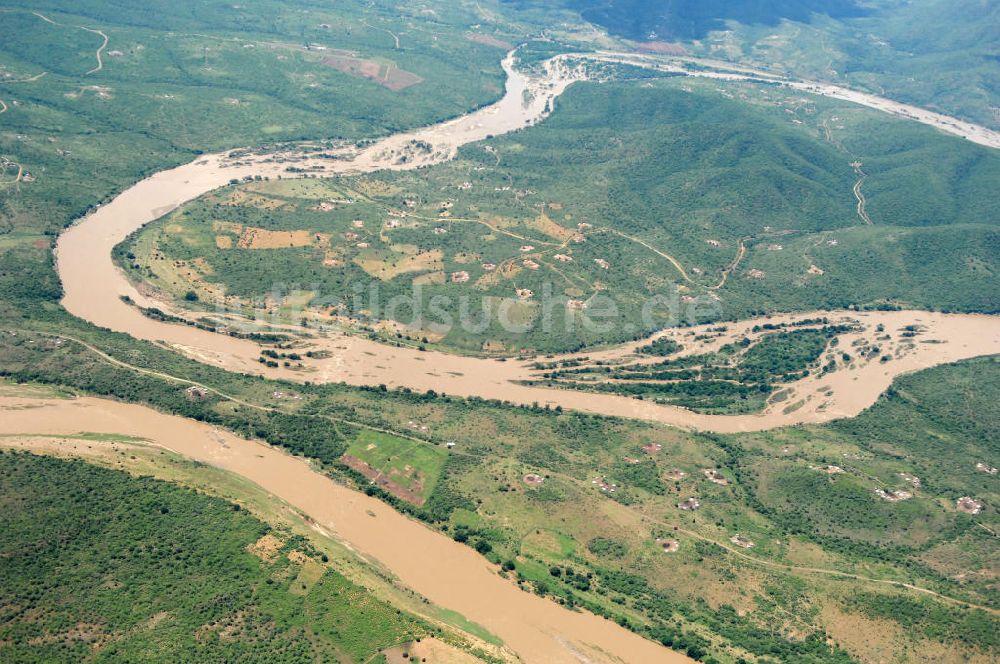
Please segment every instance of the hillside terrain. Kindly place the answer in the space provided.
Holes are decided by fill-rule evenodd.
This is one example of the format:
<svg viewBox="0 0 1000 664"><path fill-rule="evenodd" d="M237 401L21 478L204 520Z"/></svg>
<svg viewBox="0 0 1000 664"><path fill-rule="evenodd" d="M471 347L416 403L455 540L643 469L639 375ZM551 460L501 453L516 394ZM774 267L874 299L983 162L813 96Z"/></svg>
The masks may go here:
<svg viewBox="0 0 1000 664"><path fill-rule="evenodd" d="M74 218L147 173L192 160L199 152L309 138L325 143L357 140L447 118L495 99L502 92L501 48L464 35L474 15L450 9L421 14L416 8L399 13L400 7L315 4L271 2L235 9L230 3L168 2L136 4L95 2L4 2L0 8L0 248L0 288L8 299L25 290L59 292L48 251L53 237ZM110 41L87 30L100 25ZM403 71L405 87L394 83ZM397 49L392 34L403 35ZM438 32L455 38L438 40Z"/></svg>
<svg viewBox="0 0 1000 664"><path fill-rule="evenodd" d="M134 354L134 343L121 339L108 350L158 368L155 375L113 364L76 343L50 344L50 335L7 337L1 353L6 374L19 380L43 381L143 403L252 434L321 462L325 470L427 522L507 568L524 587L597 612L691 654L735 662L740 653L770 654L783 661L874 661L889 653L906 653L911 661L989 661L995 652L994 534L997 530L994 435L986 423L995 420L996 359L987 359L938 368L899 380L884 400L859 418L829 425L729 436L689 434L671 428L541 409L516 409L497 403L375 389L364 391L333 385L296 386L236 376L160 351ZM213 388L207 397L192 400L183 389L190 379ZM903 588L910 583L980 608L974 609ZM385 478L374 485L353 459L360 459ZM941 631L949 624L965 625L957 632ZM427 498L413 495L416 480ZM167 375L188 376L175 383Z"/></svg>
<svg viewBox="0 0 1000 664"><path fill-rule="evenodd" d="M559 4L579 13L582 18L606 28L610 32L636 41L677 40L692 40L703 39L711 32L725 29L729 22L775 26L784 21L809 22L816 13L835 18L863 16L871 12L863 3L853 0L808 0L800 2L781 0L728 2L724 0L696 1L692 0L565 0ZM531 0L507 0L516 6L532 6Z"/></svg>
<svg viewBox="0 0 1000 664"><path fill-rule="evenodd" d="M52 265L54 237L73 220L148 173L188 161L204 151L309 139L321 146L350 142L440 120L494 100L502 92L504 42L470 29L479 15L443 3L344 5L300 1L245 4L191 2L8 2L0 4L0 326L74 323L57 304L62 290ZM4 545L3 596L9 600L0 619L0 658L21 661L141 660L174 661L205 657L267 661L382 661L381 650L398 658L410 635L437 633L425 606L401 610L367 584L363 587L335 572L301 536L283 540L273 560L262 561L243 550L270 527L224 504L160 483L123 477L84 466L4 455ZM292 587L300 567L308 567L309 590L301 593ZM101 572L120 575L103 587L89 582ZM341 549L331 559L338 569L355 556ZM449 617L455 634L475 627ZM188 565L164 565L164 561L185 560ZM36 555L39 547L59 557ZM117 500L118 513L104 508Z"/></svg>
<svg viewBox="0 0 1000 664"><path fill-rule="evenodd" d="M996 57L1000 39L995 27L1000 19L1000 5L979 0L811 0L802 3L783 0L705 1L701 0L562 0L555 5L577 20L593 22L610 36L646 51L707 57L763 67L801 78L829 81L956 115L995 128L1000 127L1000 79ZM530 0L510 0L510 5L527 14L553 12L553 3Z"/></svg>
<svg viewBox="0 0 1000 664"><path fill-rule="evenodd" d="M630 340L671 324L742 319L763 313L855 308L913 308L992 313L999 309L998 218L991 183L1000 180L1000 158L995 151L950 139L924 127L837 102L749 84L726 84L672 79L576 85L559 100L557 113L536 127L462 148L459 159L410 173L382 173L314 182L257 182L215 191L150 225L118 249L119 260L137 281L148 281L176 303L243 312L280 311L268 320L296 323L304 316L371 329L390 322L389 332L463 351L530 349L549 353ZM408 299L407 306L389 307L393 299Z"/></svg>
<svg viewBox="0 0 1000 664"><path fill-rule="evenodd" d="M77 430L47 438L28 426L0 437L0 461L0 661L439 661L549 661L510 643L400 581L413 542L391 531L392 564L354 549L338 531L220 462L241 444L334 487L366 526L385 517L470 556L465 568L564 619L623 636L674 661L737 664L884 662L987 663L1000 659L999 359L989 355L908 373L895 370L917 348L945 363L942 340L974 352L977 340L935 338L922 324L856 328L834 309L963 311L992 322L1000 309L997 151L873 110L755 80L698 79L607 62L569 73L585 77L521 129L471 143L434 167L328 178L289 169L282 178L240 178L185 205L157 208L157 220L116 248L114 257L142 292L163 302L138 319L206 333L210 316L259 324L248 334L209 336L250 345L249 365L283 381L227 366L212 350L102 328L66 311L53 248L60 232L148 175L219 152L266 161L293 151L320 160L485 107L504 93L503 56L518 43L517 65L533 69L557 53L598 48L707 57L857 87L997 127L996 3L887 0L747 3L517 2L263 0L259 2L0 0L0 412L40 426L52 402L127 406L207 430L208 452L198 461L124 433ZM524 352L527 382L593 392L582 396L688 408L684 416L749 416L765 407L789 413L820 402L857 384L851 367L873 366L889 389L858 417L742 433L716 433L529 403L446 394L434 347L502 367ZM328 350L303 350L318 321L337 331L330 343L364 341L353 362L384 369L400 346L422 359L434 389L348 384L304 365L343 359ZM545 643L565 659L644 661L550 630ZM470 311L505 312L507 327L464 317ZM635 347L606 364L600 347L627 341ZM799 311L794 324L750 316ZM654 329L711 321L646 340ZM434 579L446 601L454 579ZM434 326L444 315L470 325Z"/></svg>

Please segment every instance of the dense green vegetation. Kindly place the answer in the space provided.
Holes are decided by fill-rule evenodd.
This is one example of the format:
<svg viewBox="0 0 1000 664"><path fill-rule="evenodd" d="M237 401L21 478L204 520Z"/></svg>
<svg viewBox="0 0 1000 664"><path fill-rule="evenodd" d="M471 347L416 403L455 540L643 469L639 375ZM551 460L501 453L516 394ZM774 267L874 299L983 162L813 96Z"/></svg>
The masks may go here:
<svg viewBox="0 0 1000 664"><path fill-rule="evenodd" d="M549 363L536 363L534 367L543 370L540 379L527 382L533 384L627 395L660 403L678 405L700 412L746 412L759 409L781 383L801 379L813 373L826 372L837 368L837 360L819 367L822 354L835 343L839 334L850 331L847 325L822 325L818 327L791 326L789 330L768 332L753 340L748 337L722 346L718 350L654 362L613 364L599 361L591 364L578 359ZM657 355L675 353L680 345L671 339L661 338L647 346L638 348L640 353ZM767 324L770 329L781 330L785 325ZM725 326L711 329L726 331ZM821 321L805 321L811 324Z"/></svg>
<svg viewBox="0 0 1000 664"><path fill-rule="evenodd" d="M846 17L866 14L865 9L857 0L770 0L763 2L756 0L562 0L556 3L578 12L585 19L606 28L610 33L638 41L703 39L711 31L726 29L727 22L732 21L745 24L763 24L773 27L786 20L808 23L815 13L835 17ZM516 6L529 7L539 3L528 0L504 0Z"/></svg>
<svg viewBox="0 0 1000 664"><path fill-rule="evenodd" d="M916 3L903 0L879 0L863 3L872 10L856 18L820 19L810 22L787 22L777 26L739 24L730 34L716 33L700 44L691 45L691 52L760 65L798 77L827 80L970 120L995 129L1000 128L1000 118L990 109L997 108L1000 67L996 57L999 36L993 28L1000 19L1000 5L976 0L924 0Z"/></svg>
<svg viewBox="0 0 1000 664"><path fill-rule="evenodd" d="M983 644L994 651L1000 648L1000 636L996 631L996 624L981 612L961 612L947 606L901 596L875 596L868 594L859 594L856 600L866 614L874 617L894 620L907 627L919 629L932 639L961 644Z"/></svg>
<svg viewBox="0 0 1000 664"><path fill-rule="evenodd" d="M419 7L396 3L322 3L305 0L259 2L247 5L187 1L142 3L50 0L25 2L11 0L0 7L0 271L0 290L5 297L53 295L58 289L48 250L53 236L74 218L150 172L193 159L196 153L292 140L356 140L433 122L491 101L502 92L501 48L469 40L464 31L477 20L485 32L518 29L512 24L478 20L472 11L422 2ZM324 61L349 54L419 76L423 81L400 90L344 73ZM103 31L110 39L101 56L103 69L93 72L103 38L78 26ZM401 35L398 50L390 33Z"/></svg>
<svg viewBox="0 0 1000 664"><path fill-rule="evenodd" d="M11 1L0 6L0 318L4 327L47 320L91 338L115 339L71 319L55 305L62 292L52 266L51 239L75 218L150 172L190 160L200 152L297 140L352 141L437 121L492 101L503 89L499 61L505 46L479 37L509 38L520 29L497 14L480 18L481 8L461 8L449 3L330 3L292 0L239 4L216 2ZM4 550L2 659L14 661L194 661L202 659L256 661L369 661L379 650L429 629L326 568L302 541L287 542L275 563L262 564L242 549L267 527L225 505L158 483L107 476L81 465L37 467L30 485L3 462ZM235 429L296 445L298 451L334 464L360 431L286 413L255 419L230 411L225 421ZM84 369L69 381L132 400L143 390L161 407L203 418L195 401L154 381ZM304 551L318 582L301 595L288 595L299 565L286 556ZM101 585L101 574L119 573L126 589ZM34 542L45 549L35 560L17 547ZM135 360L153 347L125 342ZM378 70L377 81L354 74L362 66Z"/></svg>
<svg viewBox="0 0 1000 664"><path fill-rule="evenodd" d="M682 346L675 341L670 339L661 337L649 343L638 348L637 352L648 355L661 356L668 356L681 350Z"/></svg>
<svg viewBox="0 0 1000 664"><path fill-rule="evenodd" d="M433 633L434 628L379 600L328 567L305 540L276 531L232 504L168 483L72 461L12 452L0 453L0 491L4 506L0 522L0 585L5 603L0 615L0 657L6 661L34 662L125 661L162 662L191 661L316 661L367 662L385 648ZM254 554L251 547L266 535L275 544Z"/></svg>
<svg viewBox="0 0 1000 664"><path fill-rule="evenodd" d="M233 148L263 142L313 138L356 139L432 122L487 102L500 93L501 75L497 63L502 51L461 37L473 14L461 10L437 11L435 19L421 18L419 8L393 3L374 3L366 7L351 3L330 4L305 0L259 2L249 6L214 3L157 1L152 3L56 2L5 2L2 39L6 80L0 79L0 99L20 102L5 114L4 122L41 127L53 124L52 112L69 114L93 131L132 129L164 138L186 150ZM416 83L401 89L391 88L392 79L369 80L338 71L336 58L343 56L379 62L414 74ZM101 71L91 73L102 38L78 26L102 29L109 37ZM432 30L442 30L456 37L445 43L437 43ZM12 82L47 72L35 82ZM405 33L396 49L391 33ZM47 22L32 12L40 12L57 24Z"/></svg>
<svg viewBox="0 0 1000 664"><path fill-rule="evenodd" d="M285 318L348 313L363 330L386 317L404 324L412 343L438 343L459 350L571 350L590 344L625 341L667 325L780 311L862 307L906 307L989 312L1000 311L999 219L991 195L1000 176L1000 158L993 151L943 136L930 129L829 100L796 97L771 88L740 84L719 91L695 80L667 80L575 86L559 101L558 112L539 126L464 148L458 160L420 171L335 179L306 193L281 183L252 183L210 194L143 231L122 250L136 278L148 279L177 297L196 287L207 305L222 293L242 299L244 313L256 298L278 293ZM244 228L278 232L306 230L320 238L300 246L248 247L238 245ZM859 217L852 189L860 178L871 226ZM317 208L319 199L337 202L331 211ZM408 304L391 308L393 298L406 298Z"/></svg>

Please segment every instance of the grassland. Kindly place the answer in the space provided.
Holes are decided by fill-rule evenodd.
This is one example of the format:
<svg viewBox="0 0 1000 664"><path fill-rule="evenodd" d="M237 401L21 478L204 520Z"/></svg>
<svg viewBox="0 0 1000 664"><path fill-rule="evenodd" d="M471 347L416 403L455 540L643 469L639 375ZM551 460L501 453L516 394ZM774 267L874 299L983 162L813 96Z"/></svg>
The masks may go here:
<svg viewBox="0 0 1000 664"><path fill-rule="evenodd" d="M755 64L807 78L827 80L961 117L993 128L1000 128L1000 118L993 110L998 106L997 83L1000 72L996 58L997 34L988 27L1000 20L1000 7L975 0L913 2L882 0L866 4L869 11L852 18L815 17L812 21L783 22L777 25L738 25L733 31L710 34L701 45L692 45L691 52Z"/></svg>
<svg viewBox="0 0 1000 664"><path fill-rule="evenodd" d="M482 34L506 36L518 27L496 14L495 20L479 19L477 11L427 4L327 4L301 0L212 7L196 2L158 2L133 5L57 1L4 3L0 10L0 165L0 286L11 298L58 293L49 250L52 237L77 216L150 172L193 159L200 152L297 140L354 141L428 123L462 113L495 99L502 92L501 48L467 38L468 26L479 21ZM423 80L400 90L337 68L345 58L375 63L381 71L409 72ZM102 68L93 72L100 47Z"/></svg>
<svg viewBox="0 0 1000 664"><path fill-rule="evenodd" d="M463 148L458 160L412 173L389 173L334 179L305 195L288 183L249 183L210 194L154 224L120 249L119 260L175 299L192 290L210 305L225 297L227 306L246 313L255 308L281 309L284 297L293 323L302 316L374 330L386 318L394 323L387 333L462 351L527 349L548 352L629 340L664 326L784 311L843 308L904 307L987 312L998 311L997 216L990 184L1000 178L1000 157L984 148L950 139L923 127L836 102L790 94L769 87L645 79L640 81L576 85L560 101L557 113L537 127ZM266 245L246 242L248 233L283 239ZM865 198L865 215L858 214L856 186ZM386 303L408 297L411 304L393 309Z"/></svg>
<svg viewBox="0 0 1000 664"><path fill-rule="evenodd" d="M267 146L289 140L354 141L440 120L494 100L503 88L499 61L514 24L479 17L480 9L441 4L270 2L239 6L184 2L127 3L42 1L1 3L0 18L0 315L3 325L58 318L69 322L56 303L60 295L51 249L53 237L76 217L151 172L193 159L200 152L245 146ZM302 536L278 531L226 503L146 478L137 479L79 464L3 456L3 597L1 659L13 661L193 661L203 659L258 661L368 661L417 635L432 633L442 620L489 639L457 615L439 617L433 625L337 573ZM260 560L243 548L271 532L282 538L273 560ZM413 600L412 608L426 616L436 610ZM335 563L339 568L350 556L341 551Z"/></svg>
<svg viewBox="0 0 1000 664"><path fill-rule="evenodd" d="M347 579L307 539L284 528L272 528L232 503L169 483L84 463L17 452L0 452L0 482L5 504L0 550L5 606L0 623L0 653L7 661L168 661L189 660L298 661L313 660L367 662L398 645L439 634L439 627L400 610Z"/></svg>

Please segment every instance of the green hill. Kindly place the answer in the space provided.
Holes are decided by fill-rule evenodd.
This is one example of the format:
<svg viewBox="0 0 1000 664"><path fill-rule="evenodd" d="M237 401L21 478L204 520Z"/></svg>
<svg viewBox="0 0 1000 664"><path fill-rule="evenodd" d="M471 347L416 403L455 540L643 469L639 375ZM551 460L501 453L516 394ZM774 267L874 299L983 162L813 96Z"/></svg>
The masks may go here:
<svg viewBox="0 0 1000 664"><path fill-rule="evenodd" d="M696 320L741 318L760 313L852 307L903 307L986 312L999 310L998 214L991 184L1000 180L1000 156L993 151L845 103L789 93L774 87L668 79L576 85L559 100L555 114L535 127L463 148L457 160L427 169L333 179L310 198L296 193L291 183L250 184L210 194L146 229L119 251L136 279L148 279L178 297L192 289L254 299L270 293L274 284L305 290L296 301L319 309L341 306L364 325L388 317L411 326L407 334L468 351L488 345L553 351L627 340L662 326ZM240 232L307 231L319 239L297 246L240 245ZM356 295L357 285L375 284L381 304L399 296L420 299L423 317L415 322L412 305L392 312ZM462 325L462 298L469 298L468 310L491 314L483 326ZM614 307L600 325L585 324L598 305ZM316 209L323 195L339 201L333 210ZM190 276L153 256L181 261ZM428 304L438 296L438 315ZM648 308L654 296L665 302Z"/></svg>

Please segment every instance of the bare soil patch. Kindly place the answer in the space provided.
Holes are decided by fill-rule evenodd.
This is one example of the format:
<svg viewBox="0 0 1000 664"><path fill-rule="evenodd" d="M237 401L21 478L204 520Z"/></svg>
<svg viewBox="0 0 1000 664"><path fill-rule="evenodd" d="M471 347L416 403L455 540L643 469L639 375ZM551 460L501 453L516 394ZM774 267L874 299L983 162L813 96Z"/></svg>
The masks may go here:
<svg viewBox="0 0 1000 664"><path fill-rule="evenodd" d="M576 232L560 225L554 221L543 212L532 220L527 223L528 227L536 230L548 236L560 241L567 241L576 235Z"/></svg>
<svg viewBox="0 0 1000 664"><path fill-rule="evenodd" d="M728 484L728 480L723 477L717 470L713 469L704 469L703 473L708 480L716 484L724 486Z"/></svg>
<svg viewBox="0 0 1000 664"><path fill-rule="evenodd" d="M959 498L956 502L956 509L961 512L974 515L979 513L983 508L983 504L982 502L967 496Z"/></svg>
<svg viewBox="0 0 1000 664"><path fill-rule="evenodd" d="M677 507L682 510L691 511L699 509L701 505L699 500L693 497L691 497L680 503L678 503Z"/></svg>
<svg viewBox="0 0 1000 664"><path fill-rule="evenodd" d="M442 271L439 270L415 277L412 281L412 285L438 285L446 283L446 274Z"/></svg>
<svg viewBox="0 0 1000 664"><path fill-rule="evenodd" d="M914 496L911 492L903 490L891 489L876 489L875 494L879 497L889 502L898 502L910 499Z"/></svg>
<svg viewBox="0 0 1000 664"><path fill-rule="evenodd" d="M487 35L469 32L465 34L466 39L473 42L502 49L506 51L509 51L514 48L514 45L506 41Z"/></svg>
<svg viewBox="0 0 1000 664"><path fill-rule="evenodd" d="M426 662L430 664L477 664L480 660L448 644L433 638L425 638L418 642L411 642L383 651L387 663L394 664L409 662Z"/></svg>
<svg viewBox="0 0 1000 664"><path fill-rule="evenodd" d="M244 229L237 242L237 248L256 250L296 247L306 247L315 245L320 241L318 236L306 230L286 231L276 231L250 227Z"/></svg>
<svg viewBox="0 0 1000 664"><path fill-rule="evenodd" d="M381 64L375 61L343 56L331 56L323 59L322 63L348 75L368 79L393 91L399 91L420 83L425 79L416 74L399 68L392 64Z"/></svg>
<svg viewBox="0 0 1000 664"><path fill-rule="evenodd" d="M422 506L425 500L421 495L400 485L366 462L349 454L341 456L341 461L354 470L360 473L391 494L417 506ZM419 487L419 482L414 485Z"/></svg>
<svg viewBox="0 0 1000 664"><path fill-rule="evenodd" d="M357 257L354 262L368 274L383 281L388 281L402 274L417 272L437 272L443 270L443 253L439 248L421 253L396 255L382 258L377 254Z"/></svg>
<svg viewBox="0 0 1000 664"><path fill-rule="evenodd" d="M273 562L283 546L284 542L269 532L255 542L247 546L247 551L265 562Z"/></svg>

